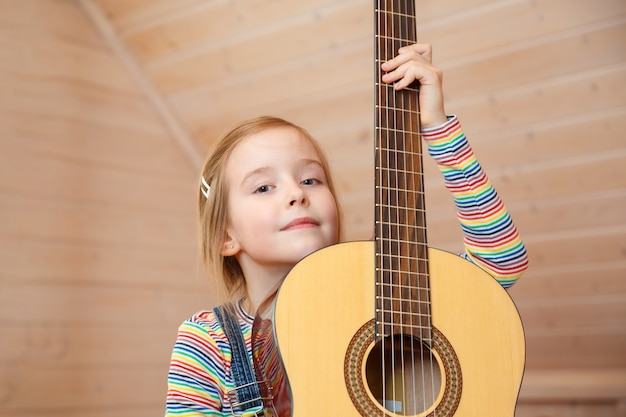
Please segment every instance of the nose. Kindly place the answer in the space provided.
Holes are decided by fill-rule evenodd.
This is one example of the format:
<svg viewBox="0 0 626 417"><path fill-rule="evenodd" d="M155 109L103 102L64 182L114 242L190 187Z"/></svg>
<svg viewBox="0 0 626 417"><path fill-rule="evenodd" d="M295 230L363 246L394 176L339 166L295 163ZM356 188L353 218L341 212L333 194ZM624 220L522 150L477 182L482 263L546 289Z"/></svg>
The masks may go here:
<svg viewBox="0 0 626 417"><path fill-rule="evenodd" d="M307 201L305 192L300 184L294 184L290 191L289 198L289 206L301 205L305 205Z"/></svg>

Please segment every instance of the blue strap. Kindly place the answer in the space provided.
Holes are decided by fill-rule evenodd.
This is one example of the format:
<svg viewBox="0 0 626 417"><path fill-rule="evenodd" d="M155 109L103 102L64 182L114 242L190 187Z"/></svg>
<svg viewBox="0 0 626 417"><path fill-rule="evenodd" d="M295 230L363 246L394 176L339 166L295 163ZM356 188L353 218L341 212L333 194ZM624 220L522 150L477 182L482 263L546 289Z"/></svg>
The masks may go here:
<svg viewBox="0 0 626 417"><path fill-rule="evenodd" d="M231 373L233 378L235 389L235 395L242 411L255 407L259 407L263 405L260 392L254 371L250 362L242 332L232 303L227 303L212 309L224 330L231 346L232 355L231 362Z"/></svg>

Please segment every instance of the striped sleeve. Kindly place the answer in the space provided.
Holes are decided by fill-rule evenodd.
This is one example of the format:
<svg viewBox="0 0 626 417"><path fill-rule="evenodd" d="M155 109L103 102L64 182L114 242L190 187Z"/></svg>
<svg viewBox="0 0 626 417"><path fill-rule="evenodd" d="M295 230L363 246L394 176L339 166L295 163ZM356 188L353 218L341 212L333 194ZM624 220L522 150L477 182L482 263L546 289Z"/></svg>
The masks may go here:
<svg viewBox="0 0 626 417"><path fill-rule="evenodd" d="M227 393L235 388L231 372L232 350L225 333L212 310L204 310L195 314L180 325L171 357L168 379L168 386L165 417L232 416L233 412ZM240 304L236 302L236 310L242 334L245 342L249 360L252 361L252 345L251 341L253 318L244 311Z"/></svg>
<svg viewBox="0 0 626 417"><path fill-rule="evenodd" d="M426 141L430 155L434 158L444 178L445 186L451 193L457 209L457 214L464 236L465 251L464 256L494 276L503 287L507 288L514 284L528 267L528 260L525 247L507 210L476 158L456 116L451 116L446 124L424 130L423 137Z"/></svg>
<svg viewBox="0 0 626 417"><path fill-rule="evenodd" d="M223 394L226 390L224 384L226 380L226 361L229 351L223 331L210 312L200 312L181 324L172 353L168 378L168 388L166 406L166 416L222 416L222 402Z"/></svg>

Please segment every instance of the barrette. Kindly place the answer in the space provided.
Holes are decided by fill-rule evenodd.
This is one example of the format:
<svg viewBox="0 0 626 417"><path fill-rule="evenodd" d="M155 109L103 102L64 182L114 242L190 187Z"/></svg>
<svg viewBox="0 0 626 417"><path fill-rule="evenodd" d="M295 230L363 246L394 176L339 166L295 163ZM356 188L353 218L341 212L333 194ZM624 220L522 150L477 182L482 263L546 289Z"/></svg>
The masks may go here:
<svg viewBox="0 0 626 417"><path fill-rule="evenodd" d="M200 188L203 195L208 199L210 190L210 186L207 182L203 176L201 179L201 181L202 183Z"/></svg>

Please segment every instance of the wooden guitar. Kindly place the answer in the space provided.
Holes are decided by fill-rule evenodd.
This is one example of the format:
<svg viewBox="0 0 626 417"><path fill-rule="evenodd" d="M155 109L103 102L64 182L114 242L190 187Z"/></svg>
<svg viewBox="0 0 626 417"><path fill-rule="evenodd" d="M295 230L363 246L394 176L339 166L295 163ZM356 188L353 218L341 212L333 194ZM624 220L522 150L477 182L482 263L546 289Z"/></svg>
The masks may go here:
<svg viewBox="0 0 626 417"><path fill-rule="evenodd" d="M268 415L291 416L423 416L444 417L513 416L523 373L525 354L523 328L516 308L508 294L492 276L457 255L427 247L417 84L400 92L381 82L380 64L393 57L400 47L415 43L416 26L413 0L377 0L375 4L376 23L375 242L355 242L339 244L317 251L297 264L283 282L276 296L261 309L253 328L253 347L257 378L267 382L264 397Z"/></svg>

